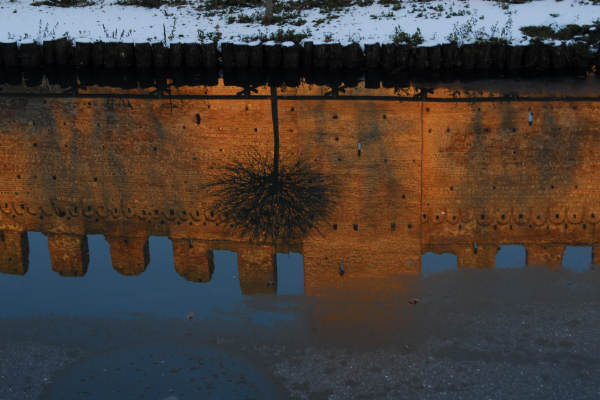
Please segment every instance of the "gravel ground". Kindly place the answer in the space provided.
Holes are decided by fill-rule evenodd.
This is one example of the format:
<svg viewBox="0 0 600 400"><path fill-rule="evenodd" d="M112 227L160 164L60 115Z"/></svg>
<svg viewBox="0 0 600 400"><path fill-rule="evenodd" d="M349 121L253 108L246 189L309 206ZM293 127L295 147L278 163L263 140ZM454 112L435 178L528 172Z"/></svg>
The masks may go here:
<svg viewBox="0 0 600 400"><path fill-rule="evenodd" d="M0 399L7 400L22 400L37 399L45 386L51 384L55 374L77 358L78 354L77 350L69 350L61 346L54 346L36 343L29 343L13 342L0 345Z"/></svg>
<svg viewBox="0 0 600 400"><path fill-rule="evenodd" d="M565 270L553 271L526 268L521 270L453 271L439 274L415 283L411 294L419 298L422 303L395 308L400 318L384 312L372 326L380 324L389 328L389 335L377 334L354 351L351 344L307 347L275 364L274 371L294 397L300 399L346 399L350 398L413 399L600 399L600 296L598 292L600 272L593 270L579 275ZM342 338L361 331L347 329L334 334ZM279 348L276 354L282 356L287 352ZM397 326L402 320L407 326Z"/></svg>
<svg viewBox="0 0 600 400"><path fill-rule="evenodd" d="M312 347L279 363L274 368L294 397L300 399L345 399L349 398L422 399L529 399L533 398L556 399L600 399L600 349L599 342L600 312L597 304L583 304L574 312L571 306L559 306L541 310L536 305L525 305L486 315L453 313L446 316L455 323L448 325L448 339L435 338L416 348L409 346L391 346L374 351L352 352ZM452 335L457 329L461 335Z"/></svg>

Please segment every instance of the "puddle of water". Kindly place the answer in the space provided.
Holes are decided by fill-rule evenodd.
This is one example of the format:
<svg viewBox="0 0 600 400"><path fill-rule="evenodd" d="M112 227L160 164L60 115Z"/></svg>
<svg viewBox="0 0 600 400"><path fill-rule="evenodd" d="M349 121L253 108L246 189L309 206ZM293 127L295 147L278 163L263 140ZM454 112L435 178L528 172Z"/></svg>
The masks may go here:
<svg viewBox="0 0 600 400"><path fill-rule="evenodd" d="M304 294L304 271L302 255L299 253L289 253L287 254L277 253L277 294L284 295L288 294L295 295Z"/></svg>
<svg viewBox="0 0 600 400"><path fill-rule="evenodd" d="M525 246L521 245L502 245L496 255L495 260L495 267L500 268L518 268L526 266L526 250Z"/></svg>
<svg viewBox="0 0 600 400"><path fill-rule="evenodd" d="M581 272L590 270L592 263L592 246L566 246L563 257L562 266L572 271Z"/></svg>
<svg viewBox="0 0 600 400"><path fill-rule="evenodd" d="M168 238L150 237L150 262L145 272L137 276L124 276L116 272L111 265L110 250L106 241L101 235L88 235L90 262L87 273L82 277L63 277L52 271L46 235L31 231L28 235L30 248L29 269L26 277L0 274L0 290L5 298L21 299L12 307L2 309L0 316L5 317L52 315L129 317L152 315L163 317L182 318L191 313L197 318L206 318L214 314L231 312L240 306L243 296L241 292L237 265L238 260L235 252L224 250L214 250L215 271L210 281L205 283L188 282L174 272L172 244ZM277 254L277 293L283 295L289 294L296 295L303 293L303 272L302 257L299 253ZM267 323L274 318L287 318L279 312L266 315L256 312L249 317L258 322ZM33 293L33 296L23 296L22 293Z"/></svg>
<svg viewBox="0 0 600 400"><path fill-rule="evenodd" d="M522 301L531 301L534 269L502 270L532 264L586 271L592 262L592 247L597 241L594 233L600 217L595 196L600 187L589 173L599 161L600 98L586 87L560 98L538 86L529 96L505 95L498 83L488 90L457 91L451 85L437 88L334 88L303 83L296 87L247 87L243 90L220 83L212 87L175 87L158 97L149 90L100 87L78 88L77 97L63 92L0 95L0 160L5 164L0 173L0 269L0 292L5 306L0 313L6 321L33 317L50 321L61 318L104 319L171 328L167 322L196 323L198 331L235 326L235 336L265 339L268 333L286 332L282 342L313 341L317 343L378 343L377 338L417 337L439 321L419 320L421 310L445 312L450 299L420 289L441 287L456 277L450 294L478 306L510 292L509 280L522 273L531 278L518 286ZM111 398L117 390L128 397L156 395L160 398L268 396L269 384L246 363L216 350L166 347L167 339L162 343L119 348L112 341L63 374L47 394L51 398ZM570 271L543 271L545 282L560 287L555 281ZM178 325L173 335L193 335L191 326ZM58 341L60 328L54 327L46 336ZM496 271L449 271L470 268L486 269L496 266Z"/></svg>
<svg viewBox="0 0 600 400"><path fill-rule="evenodd" d="M8 275L0 275L0 288L5 298L19 299L16 307L4 308L1 313L3 317L56 314L63 315L88 315L103 316L153 314L180 318L191 312L201 318L218 309L232 309L241 299L235 252L215 251L215 272L210 282L204 283L188 282L176 274L174 270L171 241L166 238L150 237L150 263L143 274L134 277L119 275L111 266L110 251L104 237L97 235L89 235L90 263L86 276L74 278L61 277L51 269L46 236L40 233L29 233L30 249L29 271L25 277ZM23 293L35 293L24 297Z"/></svg>
<svg viewBox="0 0 600 400"><path fill-rule="evenodd" d="M213 349L201 349L156 343L125 348L101 354L76 364L59 376L53 384L42 394L41 399L52 400L80 399L97 400L113 398L128 399L148 398L162 400L171 400L191 398L208 398L212 399L235 398L254 398L275 399L282 395L281 391L277 388L252 365L226 353Z"/></svg>
<svg viewBox="0 0 600 400"><path fill-rule="evenodd" d="M443 271L457 269L457 256L453 254L448 253L438 254L432 252L428 252L422 255L421 260L422 265L421 270L422 275L426 277L432 274L438 273Z"/></svg>

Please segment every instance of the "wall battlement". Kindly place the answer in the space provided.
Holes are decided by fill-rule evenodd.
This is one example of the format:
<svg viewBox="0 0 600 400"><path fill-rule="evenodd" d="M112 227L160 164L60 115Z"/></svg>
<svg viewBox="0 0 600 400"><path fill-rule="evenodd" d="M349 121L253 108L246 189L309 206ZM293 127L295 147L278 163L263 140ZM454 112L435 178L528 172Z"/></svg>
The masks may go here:
<svg viewBox="0 0 600 400"><path fill-rule="evenodd" d="M427 251L456 253L460 267L492 267L497 247L503 244L525 244L530 264L558 265L565 245L599 245L600 183L595 177L600 163L600 101L596 99L563 100L559 98L500 100L487 97L453 100L448 90L416 100L393 99L394 89L350 88L343 99L329 96L326 88L302 84L294 88L277 88L280 162L305 161L330 179L338 197L328 216L295 245L304 255L306 290L339 276L339 264L344 264L346 274L419 273L421 255ZM223 242L237 243L241 278L252 292L254 275L260 290L275 291L276 273L273 245L246 253L242 244L249 242L230 223L211 213L210 183L234 160L244 160L250 151L272 156L274 143L270 87L255 87L258 98L233 95L240 90L222 85L203 89L179 88L177 98L141 98L115 89L111 96L93 96L99 88L89 87L80 97L0 96L0 229L6 232L40 231L48 234L54 268L67 275L83 274L87 265L85 234L102 234L110 241L113 266L123 274L142 273L148 264L147 237L166 236L173 240L176 270L189 281L209 281L213 268L210 243ZM9 261L23 264L18 235L14 233L14 257ZM7 266L7 270L26 271L26 267ZM594 251L594 263L600 258Z"/></svg>
<svg viewBox="0 0 600 400"><path fill-rule="evenodd" d="M0 272L4 273L22 275L28 271L29 250L27 237L25 232L7 231L0 231Z"/></svg>
<svg viewBox="0 0 600 400"><path fill-rule="evenodd" d="M209 282L215 269L213 251L225 249L237 253L240 286L243 294L275 293L277 289L277 247L244 243L206 241L195 239L171 239L175 270L183 279L193 282ZM329 251L305 247L298 250L303 254L306 292L310 293L324 287L342 285L339 266L344 265L344 275L359 277L384 277L393 274L411 272L411 269L399 270L394 267L395 257L406 255L393 248L388 249L388 253L374 252L361 254L360 250L345 249L343 253L333 245ZM60 275L68 277L81 277L87 273L90 257L86 236L58 234L49 233L48 244L52 269ZM148 238L105 237L109 243L113 269L123 275L130 276L143 273L150 260ZM458 268L493 268L500 245L496 243L441 244L424 248L421 252L451 253L456 255ZM0 272L21 275L27 274L29 245L26 232L3 231L3 256L0 260ZM526 248L526 264L532 266L561 267L566 244L552 243L527 243ZM593 264L597 266L600 253L600 244L586 243L592 246ZM420 268L420 253L411 255L417 264L408 266L414 269ZM286 252L291 249L281 249Z"/></svg>
<svg viewBox="0 0 600 400"><path fill-rule="evenodd" d="M149 251L148 238L132 237L127 237L105 236L110 246L112 266L115 270L124 275L138 275L144 272L149 262Z"/></svg>
<svg viewBox="0 0 600 400"><path fill-rule="evenodd" d="M206 282L210 281L214 270L214 262L213 251L208 243L196 240L180 239L173 239L173 244L174 262L177 273L188 281L197 282Z"/></svg>
<svg viewBox="0 0 600 400"><path fill-rule="evenodd" d="M63 276L82 276L86 274L89 263L89 254L87 236L53 233L48 234L48 245L51 263L53 270Z"/></svg>

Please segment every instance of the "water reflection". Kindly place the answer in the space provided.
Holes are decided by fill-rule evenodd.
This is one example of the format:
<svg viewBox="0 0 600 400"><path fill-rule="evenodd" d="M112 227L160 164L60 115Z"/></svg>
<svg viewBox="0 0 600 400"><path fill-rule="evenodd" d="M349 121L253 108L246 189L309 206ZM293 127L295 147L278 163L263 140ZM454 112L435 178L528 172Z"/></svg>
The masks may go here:
<svg viewBox="0 0 600 400"><path fill-rule="evenodd" d="M597 389L596 331L599 277L594 272L572 273L600 263L597 228L600 214L598 164L599 90L595 81L533 83L512 81L371 87L364 83L337 88L302 83L296 87L256 85L227 86L221 81L213 86L143 85L128 88L78 85L73 88L0 86L0 271L2 329L0 340L20 356L3 356L9 381L31 387L24 372L33 358L39 361L32 375L60 377L46 389L49 398L113 396L112 389L133 396L149 393L181 397L195 393L219 397L244 393L262 398L275 391L269 375L275 372L291 393L316 397L330 393L339 398L387 396L479 398L507 392L505 382L525 382L515 386L551 394L573 390L573 371L587 372L587 394ZM59 376L51 352L35 358L23 343L47 343L45 348L74 349L79 361ZM378 350L358 357L347 350L356 347Z"/></svg>
<svg viewBox="0 0 600 400"><path fill-rule="evenodd" d="M583 271L588 270L592 264L592 246L567 246L563 255L563 266L572 270L580 272Z"/></svg>
<svg viewBox="0 0 600 400"><path fill-rule="evenodd" d="M246 159L236 161L225 167L210 185L209 194L215 199L210 211L223 223L228 225L242 237L246 237L253 241L285 244L301 241L315 226L328 217L334 204L335 191L331 182L321 173L313 168L305 161L300 160L290 163L280 163L276 151L276 160L272 161L259 154L248 155Z"/></svg>
<svg viewBox="0 0 600 400"><path fill-rule="evenodd" d="M215 261L218 267L214 278L199 290L196 283L186 281L173 272L174 261L172 245L167 238L151 237L149 243L151 258L147 271L133 280L123 276L111 264L110 249L106 240L100 235L89 235L88 240L90 251L90 261L87 274L76 279L66 279L52 271L50 253L48 249L49 240L45 235L33 232L28 234L31 251L27 277L4 275L0 281L1 290L5 298L19 299L19 306L4 308L1 313L5 316L20 316L56 314L63 315L92 315L96 316L114 314L124 317L145 314L168 316L184 316L193 309L197 319L209 315L210 308L195 307L196 304L210 303L223 309L231 309L242 297L238 275L236 254L230 251L215 251ZM35 293L24 297L23 293Z"/></svg>
<svg viewBox="0 0 600 400"><path fill-rule="evenodd" d="M441 272L447 270L452 270L457 268L457 259L456 255L448 253L438 254L432 252L428 252L422 256L422 267L421 272L424 276L428 276L432 274Z"/></svg>
<svg viewBox="0 0 600 400"><path fill-rule="evenodd" d="M47 236L50 264L62 277L90 275L90 258L96 257L88 235L103 235L109 248L112 267L122 275L145 275L150 261L149 237L167 237L176 274L191 282L211 282L216 271L215 251L235 251L242 293L277 293L278 253L295 252L303 256L303 289L308 293L339 285L350 276L383 277L401 273L428 273L422 254L446 254L460 267L541 265L561 267L566 246L592 246L590 263L596 264L596 227L600 213L595 176L599 99L591 82L569 83L569 93L560 96L559 86L483 84L478 88L473 85L442 84L423 87L368 88L362 83L331 95L331 88L303 83L295 87L254 86L248 93L220 82L214 86L170 86L168 97L156 97L150 88L77 87L77 97L51 87L40 89L4 85L0 100L2 173L0 269L9 274L26 274L30 263L27 232L42 232ZM503 262L508 245L522 245L517 264Z"/></svg>
<svg viewBox="0 0 600 400"><path fill-rule="evenodd" d="M501 268L517 268L522 267L526 265L526 250L524 246L520 245L502 245L498 250L495 260L495 266Z"/></svg>

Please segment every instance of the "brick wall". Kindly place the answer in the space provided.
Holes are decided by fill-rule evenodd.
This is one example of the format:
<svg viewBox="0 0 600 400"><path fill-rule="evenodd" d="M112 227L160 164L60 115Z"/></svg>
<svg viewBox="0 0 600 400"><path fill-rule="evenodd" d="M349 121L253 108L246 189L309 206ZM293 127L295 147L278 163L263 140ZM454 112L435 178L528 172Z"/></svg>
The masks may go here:
<svg viewBox="0 0 600 400"><path fill-rule="evenodd" d="M339 265L343 263L346 276L419 272L421 253L450 251L458 254L459 266L491 266L498 244L525 243L531 264L556 260L556 250L567 244L596 244L596 223L600 217L599 186L595 177L600 158L598 152L599 107L596 101L451 101L447 96L441 101L279 99L280 150L283 162L302 158L330 177L340 196L328 217L298 245L304 256L306 289L340 283ZM111 89L115 97L85 97L102 89L90 88L79 97L0 97L0 228L11 243L2 262L2 270L25 273L26 267L26 231L41 231L51 236L53 266L63 274L80 275L87 268L85 234L103 233L110 243L113 266L124 274L140 274L148 263L147 238L151 235L169 236L173 241L176 269L186 280L209 281L213 269L211 251L221 244L245 241L209 213L207 185L220 172L223 165L253 150L272 155L273 143L270 99L137 98L116 96L128 92ZM254 288L249 270L266 270L256 285L262 287L277 277L272 247L253 246L243 249L231 245L240 252L240 275L243 287ZM177 95L232 95L241 89L222 86L207 88L178 88ZM279 90L284 95L324 94L325 88L307 85ZM356 89L346 94L392 96L393 89ZM269 93L265 87L257 89L259 94Z"/></svg>

